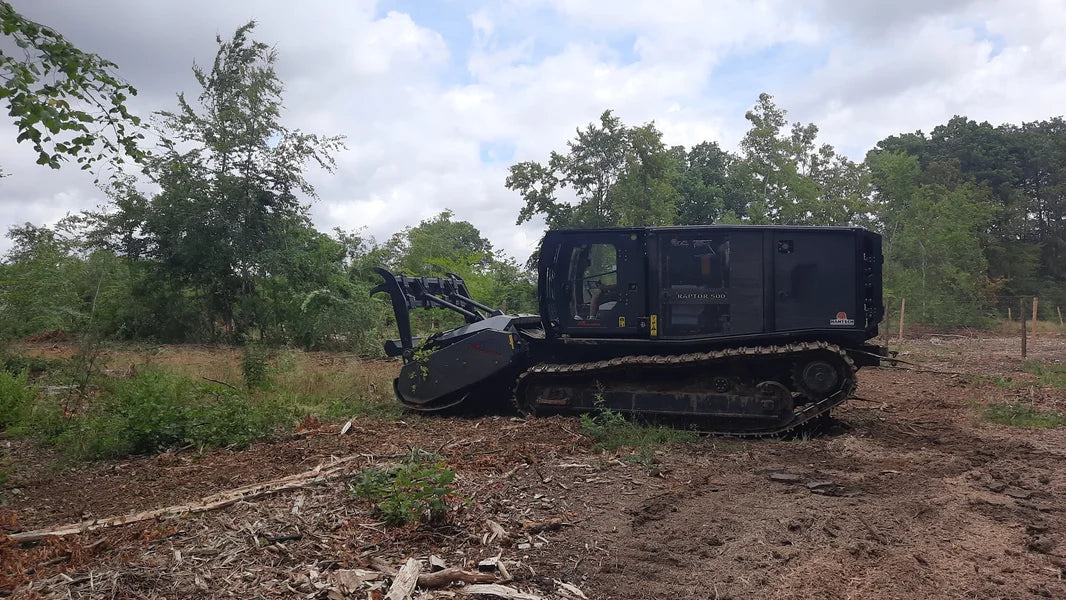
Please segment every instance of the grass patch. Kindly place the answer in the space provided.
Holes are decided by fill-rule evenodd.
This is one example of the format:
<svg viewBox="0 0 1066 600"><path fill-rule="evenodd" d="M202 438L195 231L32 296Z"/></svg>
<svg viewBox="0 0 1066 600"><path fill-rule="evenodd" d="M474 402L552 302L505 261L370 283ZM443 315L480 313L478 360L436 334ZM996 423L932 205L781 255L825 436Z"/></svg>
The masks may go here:
<svg viewBox="0 0 1066 600"><path fill-rule="evenodd" d="M281 355L271 376L273 383L270 392L283 404L293 406L301 415L307 414L330 421L342 420L353 417L398 418L402 413L402 406L394 397L392 381L396 374L396 364L389 361L372 361L346 362L339 364L315 364L315 356L292 353Z"/></svg>
<svg viewBox="0 0 1066 600"><path fill-rule="evenodd" d="M107 388L73 406L69 397L40 395L22 379L11 382L9 377L0 374L0 388L21 389L7 414L15 415L6 422L9 434L36 439L43 443L56 445L68 455L78 458L109 458L158 452L173 447L191 445L198 447L245 446L254 441L270 437L280 428L291 426L295 418L293 411L268 400L257 399L223 386L207 385L195 380L156 369L145 369L132 379L111 381Z"/></svg>
<svg viewBox="0 0 1066 600"><path fill-rule="evenodd" d="M392 380L396 372L396 362L353 360L333 354L256 347L247 353L235 348L192 347L161 347L133 350L115 347L93 369L84 371L86 386L70 386L74 377L72 360L0 355L0 432L56 446L73 458L110 458L134 454L149 454L175 447L241 447L288 429L307 415L332 421L356 417L394 418L403 411L392 395ZM121 369L104 368L115 364Z"/></svg>
<svg viewBox="0 0 1066 600"><path fill-rule="evenodd" d="M1066 419L1060 413L1039 411L1030 404L995 403L988 406L984 412L987 419L997 424L1030 428L1044 428L1057 427L1066 424Z"/></svg>
<svg viewBox="0 0 1066 600"><path fill-rule="evenodd" d="M438 523L445 520L449 506L449 499L456 493L452 485L455 479L455 473L445 465L440 456L413 448L401 464L385 469L369 469L362 471L359 478L350 488L351 493L375 502L375 513L391 526L400 526L419 521Z"/></svg>
<svg viewBox="0 0 1066 600"><path fill-rule="evenodd" d="M976 385L990 384L1001 389L1016 389L1037 385L1043 387L1052 387L1066 390L1066 364L1049 364L1039 360L1027 360L1023 365L1023 372L1036 376L1036 380L1025 377L1017 379L1008 375L971 375L971 381Z"/></svg>
<svg viewBox="0 0 1066 600"><path fill-rule="evenodd" d="M581 415L582 430L594 440L593 450L614 450L625 447L637 449L631 461L643 464L654 462L653 448L670 443L685 443L694 441L698 438L695 432L672 428L662 425L651 425L639 423L626 418L624 415L606 408L600 408L594 413Z"/></svg>
<svg viewBox="0 0 1066 600"><path fill-rule="evenodd" d="M1024 363L1024 369L1026 372L1037 376L1040 384L1047 387L1066 388L1066 364L1048 364L1038 360L1029 360Z"/></svg>

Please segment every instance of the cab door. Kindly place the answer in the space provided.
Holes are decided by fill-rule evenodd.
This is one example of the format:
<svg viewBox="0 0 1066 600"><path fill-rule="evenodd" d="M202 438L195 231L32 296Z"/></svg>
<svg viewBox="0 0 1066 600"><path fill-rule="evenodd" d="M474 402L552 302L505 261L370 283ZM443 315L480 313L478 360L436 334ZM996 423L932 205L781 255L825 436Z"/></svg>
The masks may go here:
<svg viewBox="0 0 1066 600"><path fill-rule="evenodd" d="M559 332L576 337L642 337L647 335L647 271L644 233L639 231L602 232L559 232L565 237L556 256L556 268L553 277L553 301L552 320L557 323Z"/></svg>

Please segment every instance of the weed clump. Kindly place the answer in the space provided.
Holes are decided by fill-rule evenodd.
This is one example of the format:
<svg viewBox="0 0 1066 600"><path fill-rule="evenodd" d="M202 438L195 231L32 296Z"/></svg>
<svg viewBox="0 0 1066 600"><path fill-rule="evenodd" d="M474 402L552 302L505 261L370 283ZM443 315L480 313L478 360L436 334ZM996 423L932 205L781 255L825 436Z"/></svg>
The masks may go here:
<svg viewBox="0 0 1066 600"><path fill-rule="evenodd" d="M1043 412L1028 404L1000 403L993 403L986 408L985 417L992 422L1003 425L1032 428L1048 428L1061 426L1066 424L1066 420L1061 413L1053 412Z"/></svg>
<svg viewBox="0 0 1066 600"><path fill-rule="evenodd" d="M448 501L454 494L455 473L445 465L440 456L414 449L405 458L402 464L385 469L368 469L363 471L358 479L350 488L351 493L375 502L375 511L389 526L400 526L419 521L438 523L445 520L449 506Z"/></svg>
<svg viewBox="0 0 1066 600"><path fill-rule="evenodd" d="M672 428L662 425L651 425L643 424L627 419L624 415L601 405L594 413L581 414L582 430L594 440L594 450L614 450L624 447L631 447L637 450L633 460L642 464L653 462L653 449L664 444L693 442L697 437L694 432Z"/></svg>

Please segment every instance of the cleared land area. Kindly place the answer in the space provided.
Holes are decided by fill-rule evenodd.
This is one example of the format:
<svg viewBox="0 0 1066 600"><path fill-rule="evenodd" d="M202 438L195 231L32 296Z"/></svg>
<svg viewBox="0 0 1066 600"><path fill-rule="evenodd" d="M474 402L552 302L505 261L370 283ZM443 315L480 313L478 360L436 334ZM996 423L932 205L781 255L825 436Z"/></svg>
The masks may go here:
<svg viewBox="0 0 1066 600"><path fill-rule="evenodd" d="M177 505L194 506L204 497L264 482L301 482L280 491L262 490L214 509L151 519L28 543L0 538L0 595L54 598L293 598L383 598L397 570L412 556L429 572L431 554L448 566L477 571L479 562L496 557L505 568L481 567L497 585L537 597L606 599L667 598L1066 598L1066 431L1058 415L1066 414L1066 338L1038 336L1027 364L1017 356L1017 339L973 336L925 336L905 344L907 369L863 369L856 397L837 410L827 432L784 440L741 440L701 437L658 444L645 434L638 445L602 450L604 437L577 418L521 419L510 415L434 418L398 414L391 408L388 385L396 364L325 354L299 355L301 385L321 386L340 399L353 393L364 401L310 414L294 432L242 449L175 449L155 456L90 462L65 460L54 450L24 439L0 439L9 479L4 485L3 530L9 534ZM440 522L390 526L373 476L415 463L432 473L453 472ZM238 351L196 347L109 353L107 366L116 371L151 362L195 376L234 382ZM468 597L455 585L416 588L414 598ZM20 349L31 355L60 357L73 351L63 344L36 343Z"/></svg>

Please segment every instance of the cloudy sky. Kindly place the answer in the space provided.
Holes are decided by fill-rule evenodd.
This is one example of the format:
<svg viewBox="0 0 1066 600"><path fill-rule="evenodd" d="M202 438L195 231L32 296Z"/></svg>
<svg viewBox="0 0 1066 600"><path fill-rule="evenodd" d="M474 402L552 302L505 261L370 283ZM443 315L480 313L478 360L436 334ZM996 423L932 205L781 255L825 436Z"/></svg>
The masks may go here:
<svg viewBox="0 0 1066 600"><path fill-rule="evenodd" d="M883 136L932 127L957 114L996 124L1061 116L1066 88L1066 3L1061 0L974 1L966 0L778 0L512 0L250 1L182 0L10 0L27 17L56 28L80 48L108 57L140 92L131 106L140 115L174 107L178 90L197 95L191 64L210 65L217 35L225 37L252 18L260 24L254 37L277 47L279 75L286 84L286 125L306 131L346 135L348 150L339 155L336 174L311 173L321 198L311 208L318 228L365 229L380 240L448 207L477 226L501 251L525 259L540 233L540 225L514 226L521 199L503 186L508 165L521 160L541 160L608 107L630 125L654 120L670 144L692 145L708 139L734 150L748 125L742 116L764 90L795 120L818 124L822 139L857 160ZM69 165L58 172L35 165L31 147L14 143L14 126L0 122L0 165L9 176L0 180L0 225L53 223L67 213L95 207L104 201L89 175Z"/></svg>

